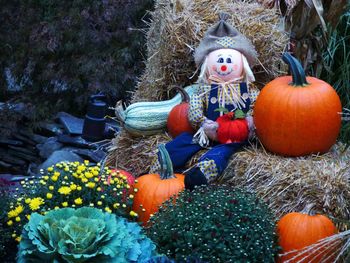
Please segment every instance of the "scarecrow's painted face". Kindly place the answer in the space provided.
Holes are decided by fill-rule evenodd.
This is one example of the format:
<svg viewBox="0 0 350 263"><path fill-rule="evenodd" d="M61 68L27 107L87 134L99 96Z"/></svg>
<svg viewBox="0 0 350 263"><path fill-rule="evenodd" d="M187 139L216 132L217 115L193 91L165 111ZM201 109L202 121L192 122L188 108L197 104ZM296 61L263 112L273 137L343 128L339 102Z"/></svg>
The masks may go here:
<svg viewBox="0 0 350 263"><path fill-rule="evenodd" d="M241 77L243 72L243 65L242 54L238 51L231 49L220 49L212 52L208 54L207 65L208 70L210 75L213 75L225 81L229 81Z"/></svg>

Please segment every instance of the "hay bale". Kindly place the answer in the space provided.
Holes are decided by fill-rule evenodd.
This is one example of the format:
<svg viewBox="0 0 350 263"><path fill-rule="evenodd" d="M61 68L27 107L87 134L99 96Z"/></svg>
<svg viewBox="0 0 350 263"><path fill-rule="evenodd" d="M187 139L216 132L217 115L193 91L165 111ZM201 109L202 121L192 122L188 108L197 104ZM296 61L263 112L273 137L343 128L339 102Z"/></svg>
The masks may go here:
<svg viewBox="0 0 350 263"><path fill-rule="evenodd" d="M127 131L123 130L112 142L112 146L109 150L109 153L106 161L106 165L126 170L133 174L134 176L138 176L149 172L150 165L156 155L157 150L157 146L162 143L165 143L171 140L171 137L165 133L151 136L139 137L136 138L131 136Z"/></svg>
<svg viewBox="0 0 350 263"><path fill-rule="evenodd" d="M132 101L153 100L165 99L167 87L174 84L187 86L195 82L196 77L191 78L196 70L193 58L193 52L206 30L218 20L218 13L223 11L232 15L228 21L252 41L259 55L260 65L253 68L257 81L258 87L262 87L267 82L284 72L285 68L281 63L281 55L289 41L285 32L280 29L280 17L276 9L267 9L255 1L197 0L155 0L155 10L151 13L152 17L147 35L147 49L148 57L145 72L141 77Z"/></svg>
<svg viewBox="0 0 350 263"><path fill-rule="evenodd" d="M350 176L350 150L344 151L345 147L341 144L336 144L329 153L322 155L315 155L299 158L287 158L270 154L265 151L262 147L250 147L234 155L230 161L228 167L220 178L220 182L225 182L235 186L244 188L255 193L260 197L266 201L279 217L289 212L302 210L307 203L314 203L316 211L334 218L344 220L350 220L350 186L349 182Z"/></svg>

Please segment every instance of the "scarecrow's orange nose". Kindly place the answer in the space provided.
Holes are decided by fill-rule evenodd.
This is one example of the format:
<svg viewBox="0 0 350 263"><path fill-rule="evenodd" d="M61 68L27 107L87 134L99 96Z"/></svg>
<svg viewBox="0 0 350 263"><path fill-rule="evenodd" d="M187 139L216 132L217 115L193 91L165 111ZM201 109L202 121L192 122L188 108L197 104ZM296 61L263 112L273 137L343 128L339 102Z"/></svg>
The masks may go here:
<svg viewBox="0 0 350 263"><path fill-rule="evenodd" d="M226 65L222 65L221 67L221 71L226 71L227 70L227 66Z"/></svg>

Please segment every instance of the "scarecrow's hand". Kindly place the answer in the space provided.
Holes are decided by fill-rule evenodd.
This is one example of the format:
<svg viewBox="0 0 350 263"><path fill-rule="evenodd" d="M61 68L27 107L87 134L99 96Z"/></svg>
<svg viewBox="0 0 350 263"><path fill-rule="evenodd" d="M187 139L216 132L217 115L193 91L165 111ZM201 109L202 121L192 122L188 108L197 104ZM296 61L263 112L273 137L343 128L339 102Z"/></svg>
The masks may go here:
<svg viewBox="0 0 350 263"><path fill-rule="evenodd" d="M255 137L255 127L254 123L253 118L252 116L247 116L246 119L248 124L249 134L248 139L253 139L251 138Z"/></svg>
<svg viewBox="0 0 350 263"><path fill-rule="evenodd" d="M206 119L203 124L203 129L208 138L214 141L217 141L217 135L218 123L209 119Z"/></svg>

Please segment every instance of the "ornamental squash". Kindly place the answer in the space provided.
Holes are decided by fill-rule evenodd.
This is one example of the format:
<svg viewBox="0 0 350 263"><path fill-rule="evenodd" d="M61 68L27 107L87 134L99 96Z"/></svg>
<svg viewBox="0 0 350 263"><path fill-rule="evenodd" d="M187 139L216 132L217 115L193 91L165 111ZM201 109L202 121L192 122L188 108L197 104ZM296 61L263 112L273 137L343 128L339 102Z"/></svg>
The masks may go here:
<svg viewBox="0 0 350 263"><path fill-rule="evenodd" d="M331 220L327 217L323 215L314 215L311 211L313 204L308 204L301 213L293 212L287 214L280 219L277 226L279 237L279 242L284 254L281 254L278 261L281 262L287 262L292 263L296 262L305 263L310 262L314 263L319 262L333 262L332 254L335 249L335 247L331 245L320 247L316 247L307 251L301 250L313 244L322 239L328 237L337 233L337 229ZM290 251L297 250L294 252ZM326 261L321 261L326 259Z"/></svg>
<svg viewBox="0 0 350 263"><path fill-rule="evenodd" d="M265 86L260 93L254 107L254 120L257 136L268 151L287 156L302 156L314 153L326 153L336 141L341 125L341 118L340 114L342 110L341 102L335 90L327 83L319 79L312 77L305 77L305 73L302 67L298 61L288 53L283 53L283 60L289 64L292 76L287 76L276 78Z"/></svg>
<svg viewBox="0 0 350 263"><path fill-rule="evenodd" d="M219 142L221 143L242 142L246 140L247 140L249 133L248 123L246 119L245 120L244 115L243 111L238 112L237 110L237 114L234 112L230 112L219 117L216 121L219 125L217 132L217 137Z"/></svg>
<svg viewBox="0 0 350 263"><path fill-rule="evenodd" d="M163 143L159 147L161 170L159 174L150 174L144 175L138 178L136 183L134 187L138 190L135 195L133 206L133 210L138 214L139 221L146 225L151 215L158 211L159 206L165 201L171 197L177 194L184 189L184 175L180 174L174 174L170 157Z"/></svg>
<svg viewBox="0 0 350 263"><path fill-rule="evenodd" d="M115 111L116 117L122 124L125 129L132 135L136 137L138 136L153 135L165 131L167 123L167 119L169 114L173 107L180 103L181 103L181 95L177 94L174 98L165 101L145 102L139 102L129 105L124 111L121 101L118 102ZM197 91L198 85L193 85L185 88L185 90L190 96Z"/></svg>
<svg viewBox="0 0 350 263"><path fill-rule="evenodd" d="M174 138L180 134L184 132L186 132L193 133L194 131L188 119L188 114L190 98L188 94L184 89L180 87L176 87L176 88L179 92L180 93L182 98L182 102L179 104L173 107L168 116L167 123L167 128L171 136Z"/></svg>

